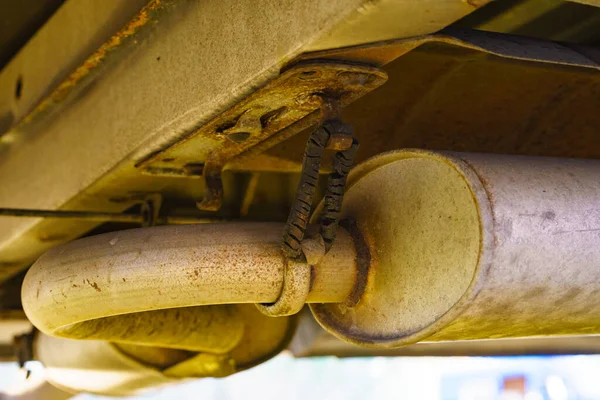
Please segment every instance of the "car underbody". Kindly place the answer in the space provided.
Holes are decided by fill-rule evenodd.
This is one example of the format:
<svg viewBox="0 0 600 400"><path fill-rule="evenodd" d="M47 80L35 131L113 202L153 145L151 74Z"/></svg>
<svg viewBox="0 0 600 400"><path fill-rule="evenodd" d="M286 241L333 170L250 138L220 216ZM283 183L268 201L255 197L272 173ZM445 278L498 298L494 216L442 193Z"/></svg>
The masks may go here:
<svg viewBox="0 0 600 400"><path fill-rule="evenodd" d="M50 382L66 390L115 395L133 394L188 377L226 376L256 365L287 349L297 357L334 356L576 354L600 353L600 227L600 161L600 2L543 0L317 0L201 1L165 0L28 2L29 6L0 5L13 25L1 32L0 78L0 358L42 361L48 369ZM101 369L128 372L106 382L93 374ZM65 375L65 369L87 371L88 380Z"/></svg>

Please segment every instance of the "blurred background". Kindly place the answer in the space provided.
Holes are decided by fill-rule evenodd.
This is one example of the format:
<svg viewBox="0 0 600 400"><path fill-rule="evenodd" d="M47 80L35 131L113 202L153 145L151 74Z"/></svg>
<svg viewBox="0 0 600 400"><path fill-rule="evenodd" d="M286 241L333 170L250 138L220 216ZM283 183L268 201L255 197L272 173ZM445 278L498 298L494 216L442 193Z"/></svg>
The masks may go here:
<svg viewBox="0 0 600 400"><path fill-rule="evenodd" d="M492 400L583 400L600 399L600 355L489 357L368 357L351 358L321 357L295 359L290 353L283 353L270 361L253 369L222 379L201 379L163 388L155 393L129 399L209 399L232 400L245 399L280 400L320 399L324 400L353 399ZM26 398L44 383L44 370L38 363L30 363L27 367L31 370L29 379L16 363L1 363L0 368L0 399ZM84 394L70 397L74 400L98 400L111 398ZM59 396L54 390L50 390L50 396ZM54 398L70 398L66 395Z"/></svg>

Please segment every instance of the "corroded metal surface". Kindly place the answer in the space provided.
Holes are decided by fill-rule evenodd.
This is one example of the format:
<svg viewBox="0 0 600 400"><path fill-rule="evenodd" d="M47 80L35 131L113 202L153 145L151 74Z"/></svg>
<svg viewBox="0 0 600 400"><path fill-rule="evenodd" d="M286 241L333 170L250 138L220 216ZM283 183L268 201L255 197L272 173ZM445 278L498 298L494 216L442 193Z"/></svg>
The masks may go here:
<svg viewBox="0 0 600 400"><path fill-rule="evenodd" d="M297 314L304 306L310 292L312 280L312 267L306 262L297 262L292 260L288 260L285 265L284 278L280 294L274 302L265 304L256 304L257 307L263 314L274 317L278 317Z"/></svg>
<svg viewBox="0 0 600 400"><path fill-rule="evenodd" d="M286 261L280 249L282 224L272 223L227 223L199 225L154 227L122 231L89 237L60 246L45 254L30 268L23 283L22 296L23 306L30 320L43 332L59 334L61 329L85 321L136 312L203 305L235 303L270 303L275 301L281 292ZM341 230L337 243L314 269L311 289L307 301L335 302L345 300L352 290L356 278L352 240Z"/></svg>
<svg viewBox="0 0 600 400"><path fill-rule="evenodd" d="M318 321L335 335L356 344L388 348L425 340L434 341L599 333L600 297L597 287L600 279L596 266L600 257L599 215L595 207L600 197L600 187L596 178L600 172L598 161L454 153L449 154L407 150L381 155L356 168L351 175L343 215L355 218L371 250L372 260L365 291L357 305L351 308L340 304L310 306Z"/></svg>
<svg viewBox="0 0 600 400"><path fill-rule="evenodd" d="M362 148L358 155L358 161L383 151L407 146L458 150L562 156L593 157L599 154L600 145L596 140L597 98L594 94L597 83L593 53L581 48L574 50L562 45L485 33L485 40L479 40L477 31L454 41L474 42L468 49L448 42L430 41L408 52L400 40L386 43L397 50L387 54L386 44L347 49L351 55L339 60L380 64L402 56L384 66L393 78L375 92L345 108L344 117L355 125ZM119 50L115 49L103 61L102 73L112 69L111 59L118 58L124 69L134 75L154 74L153 92L145 92L134 78L120 80L109 92L118 91L120 118L97 120L94 115L103 113L105 103L99 91L108 80L94 83L94 90L86 92L86 107L93 102L93 109L74 113L67 109L60 120L46 128L53 131L21 149L18 141L7 147L3 164L9 172L2 176L4 197L0 197L3 206L39 208L55 208L58 203L64 209L122 211L135 203L129 200L141 193L167 191L171 198L181 199L201 198L204 188L201 182L193 185L173 179L140 176L133 162L126 161L118 168L106 160L126 157L133 142L138 143L151 132L164 139L161 145L151 147L155 151L174 141L173 132L181 137L231 105L212 108L212 99L221 99L215 91L207 91L201 106L196 93L190 94L189 87L205 87L200 84L178 85L178 80L201 79L197 74L176 77L169 88L163 88L162 79L177 70L177 65L164 56L166 49L149 44L136 34L129 39L147 44L135 51L163 53L161 60L120 59ZM0 252L1 274L8 276L26 267L42 252L60 243L74 238L94 227L92 223L37 221L3 221ZM307 137L290 138L299 131L316 123L319 117L312 113L291 127L286 128L236 157L226 168L237 171L264 171L299 172L301 154L297 150ZM511 43L540 61L535 63L500 57L504 44ZM120 102L134 93L145 93L137 99L145 104L134 111L146 116L140 125L126 118L132 105ZM573 54L566 59L571 66L543 63L546 46L560 49L551 54ZM191 108L195 110L173 123L162 122L169 110ZM168 93L177 92L177 105L158 107L169 96L153 97L159 86ZM231 180L228 188L230 195L225 201L227 212L231 213L239 187ZM29 163L25 170L20 165L33 154L43 154L49 157L43 166ZM61 143L64 148L77 148L86 151L66 153L54 158L54 143ZM279 65L271 75L235 98L240 100L277 74ZM255 210L276 212L283 208L261 205L259 198ZM360 54L360 49L380 54L382 62ZM67 177L49 191L48 183L56 176ZM479 53L492 41L497 53ZM98 181L93 168L111 172ZM164 2L163 16L177 14ZM133 158L142 160L150 151L137 151ZM45 197L26 195L27 190L46 193ZM83 130L90 150L81 145ZM15 184L15 171L26 178ZM267 153L264 151L287 139L291 139ZM83 164L86 168L70 169L65 166ZM313 53L310 57L325 56L330 53ZM59 131L61 140L50 140ZM174 58L183 62L186 58L181 54ZM194 148L189 153L200 154L201 150ZM275 203L284 204L286 200L281 198ZM443 35L453 36L448 30ZM84 194L81 189L90 186Z"/></svg>
<svg viewBox="0 0 600 400"><path fill-rule="evenodd" d="M86 238L57 248L43 256L28 272L22 288L23 306L29 319L43 332L68 338L98 340L199 351L210 350L217 355L231 350L240 342L243 329L233 307L193 307L203 305L237 303L273 303L285 288L285 271L289 266L280 249L282 225L266 223L155 227L124 231ZM343 301L352 293L356 278L353 243L349 235L341 232L335 245L327 255L323 255L306 267L301 303Z"/></svg>
<svg viewBox="0 0 600 400"><path fill-rule="evenodd" d="M339 119L339 108L336 100L332 108L330 101L320 109L323 115L322 122L311 134L307 142L304 154L300 180L297 186L294 202L291 207L283 234L282 249L286 257L295 261L306 261L306 256L303 251L302 245L310 217L324 150L329 148L338 150L333 157L332 172L328 177L325 195L325 209L321 217L318 237L323 243L325 253L329 250L336 236L347 176L353 164L359 146L358 141L354 138L352 126Z"/></svg>
<svg viewBox="0 0 600 400"><path fill-rule="evenodd" d="M120 46L137 32L141 28L150 22L160 6L162 0L150 0L126 25L112 36L95 51L74 71L62 82L27 115L22 122L24 125L32 122L51 107L56 105L63 101L70 92L88 75L95 69L99 67L108 54L114 49Z"/></svg>
<svg viewBox="0 0 600 400"><path fill-rule="evenodd" d="M65 1L46 23L10 61L0 73L0 137L26 119L31 123L36 117L47 116L48 107L58 106L70 91L77 91L76 87L91 70L101 65L102 61L111 49L123 44L123 40L151 19L150 13L157 8L160 1L148 0L137 0L107 3L101 0L91 0L84 3L76 1Z"/></svg>
<svg viewBox="0 0 600 400"><path fill-rule="evenodd" d="M491 212L491 220L482 220L482 232L490 237L490 248L482 248L480 265L482 270L462 312L457 318L431 336L431 340L443 340L460 335L465 339L585 334L597 333L600 328L600 278L597 267L600 256L600 213L597 209L600 193L597 176L600 171L599 161L564 159L513 157L455 153L448 156L468 165L481 181Z"/></svg>
<svg viewBox="0 0 600 400"><path fill-rule="evenodd" d="M286 71L282 75L235 106L217 117L183 140L143 161L137 166L146 173L154 175L195 176L204 176L206 184L206 194L199 208L207 210L217 210L221 205L223 195L222 191L221 174L226 163L236 156L269 138L276 133L311 114L320 108L321 102L317 95L324 95L338 100L341 106L345 106L383 84L387 78L386 74L374 68L354 65L316 63L299 65ZM200 153L195 153L190 149L202 149Z"/></svg>
<svg viewBox="0 0 600 400"><path fill-rule="evenodd" d="M356 305L351 307L344 304L324 305L310 305L315 317L327 329L352 343L364 345L398 346L402 339L422 330L447 313L469 287L478 259L480 239L478 215L473 196L465 187L462 175L449 165L418 158L403 160L387 165L391 159L398 160L404 153L400 152L382 156L355 168L350 176L342 217L354 219L370 250L371 264L367 275L362 278L366 280L365 289Z"/></svg>
<svg viewBox="0 0 600 400"><path fill-rule="evenodd" d="M97 67L90 70L56 106L49 107L35 123L17 125L0 140L2 156L0 202L1 206L42 209L103 210L110 212L121 212L132 206L131 198L146 193L167 191L179 198L202 198L202 183L195 189L183 183L141 176L135 165L140 160L189 134L276 77L285 63L326 32L347 21L348 15L366 0L302 1L237 1L233 4L214 1L195 2L162 0L157 8L149 13L147 22L115 47L111 47ZM29 220L5 221L0 222L0 273L4 279L27 267L43 252L56 245L75 238L94 228L98 223ZM39 84L42 95L50 93L91 54L113 35L126 25L131 18L116 26L101 19L112 12L99 0L102 11L98 15L98 22L108 34L100 43L91 42L89 48L78 49L77 59L70 59L59 75L37 80L37 73L29 82L29 72L21 69L18 63L10 67L7 84L2 81L0 92L7 95L9 108L17 107L24 117L43 97L30 101L31 88ZM34 59L23 64L45 72L48 64L35 62L35 54L65 57L74 51L61 29L56 29L52 37L33 49L25 47L21 53ZM21 72L25 72L22 99L14 102L14 84ZM131 8L139 3L133 0L119 7ZM296 15L292 21L280 15ZM448 23L470 11L466 10ZM456 5L463 8L459 0Z"/></svg>
<svg viewBox="0 0 600 400"><path fill-rule="evenodd" d="M283 316L298 312L306 302L340 302L348 298L353 291L357 278L353 239L346 233L340 232L334 246L327 254L309 249L311 264L291 264L283 255L280 249L282 224L269 223L195 225L144 228L89 237L57 248L43 256L28 272L22 287L23 306L28 317L43 333L63 338L115 342L121 352L147 366L155 368L160 365L165 377L208 376L224 376L257 364L275 355L286 346L295 328L293 318L269 318L251 305L242 305L238 303L275 303L261 307L272 315ZM52 368L59 368L63 363L56 354L41 349L43 361ZM71 368L80 368L89 360L75 359ZM146 352L142 346L156 347Z"/></svg>

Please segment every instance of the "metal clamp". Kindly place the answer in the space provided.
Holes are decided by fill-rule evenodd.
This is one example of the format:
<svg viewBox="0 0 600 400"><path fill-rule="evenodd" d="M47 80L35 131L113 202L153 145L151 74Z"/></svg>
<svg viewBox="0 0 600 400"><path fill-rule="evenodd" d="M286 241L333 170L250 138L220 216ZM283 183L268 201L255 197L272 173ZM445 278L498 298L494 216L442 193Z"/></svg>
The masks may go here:
<svg viewBox="0 0 600 400"><path fill-rule="evenodd" d="M286 316L298 313L304 306L311 288L312 280L313 267L318 264L325 254L325 245L323 239L318 235L314 238L309 238L302 243L302 251L306 259L305 263L287 259L284 275L283 287L279 297L274 303L268 304L257 304L258 309L264 314L270 316Z"/></svg>
<svg viewBox="0 0 600 400"><path fill-rule="evenodd" d="M311 266L307 263L288 260L285 268L283 285L281 293L279 297L274 303L268 304L256 304L257 308L264 314L272 317L287 316L298 313L304 306L310 290L311 282Z"/></svg>

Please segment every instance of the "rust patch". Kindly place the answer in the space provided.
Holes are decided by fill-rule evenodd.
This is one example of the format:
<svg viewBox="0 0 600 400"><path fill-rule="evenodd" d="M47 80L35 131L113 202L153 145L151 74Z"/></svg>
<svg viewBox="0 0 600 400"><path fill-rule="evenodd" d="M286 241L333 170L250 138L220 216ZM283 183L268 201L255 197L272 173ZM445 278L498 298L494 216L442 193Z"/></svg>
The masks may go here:
<svg viewBox="0 0 600 400"><path fill-rule="evenodd" d="M88 279L86 279L87 284L93 288L98 292L101 292L101 290L97 284L96 282L90 282L90 280Z"/></svg>
<svg viewBox="0 0 600 400"><path fill-rule="evenodd" d="M110 52L122 44L124 40L133 35L142 27L146 25L151 19L151 13L159 8L161 4L161 0L151 0L124 28L119 31L85 60L83 64L67 77L57 88L52 91L50 95L40 102L33 111L23 121L23 123L28 123L34 119L38 114L42 112L50 106L63 100L77 84L93 70L98 67Z"/></svg>
<svg viewBox="0 0 600 400"><path fill-rule="evenodd" d="M343 107L382 85L387 79L387 74L376 67L327 62L314 62L295 66L283 72L277 78L181 140L161 151L150 155L136 166L145 174L190 177L202 175L205 179L206 187L205 197L199 207L204 210L219 210L223 193L221 178L221 172L226 163L248 151L268 141L271 146L306 127L304 123L295 124L308 118L313 123L318 120L309 118L314 114L318 117L323 97L334 99ZM204 161L199 159L187 150L198 142L202 143L203 148L209 148L210 152ZM278 134L285 130L285 135ZM197 165L203 167L193 168Z"/></svg>
<svg viewBox="0 0 600 400"><path fill-rule="evenodd" d="M365 239L357 225L356 221L349 219L340 221L339 225L349 233L353 240L356 251L356 272L357 274L355 283L351 293L345 303L345 307L353 307L358 304L366 288L371 261L371 256L370 251Z"/></svg>
<svg viewBox="0 0 600 400"><path fill-rule="evenodd" d="M188 272L187 275L190 280L196 280L199 278L200 272L198 268L197 268L192 271Z"/></svg>

